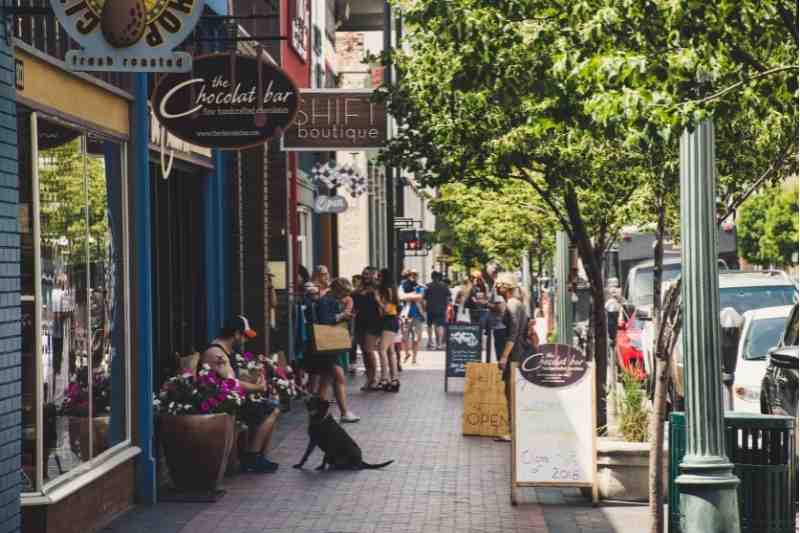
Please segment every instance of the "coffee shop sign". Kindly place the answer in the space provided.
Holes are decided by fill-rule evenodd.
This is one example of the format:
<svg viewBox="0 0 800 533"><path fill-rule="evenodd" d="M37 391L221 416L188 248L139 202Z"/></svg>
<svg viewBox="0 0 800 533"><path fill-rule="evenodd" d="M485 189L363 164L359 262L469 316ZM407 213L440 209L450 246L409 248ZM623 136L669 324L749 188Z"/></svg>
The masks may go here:
<svg viewBox="0 0 800 533"><path fill-rule="evenodd" d="M189 53L174 51L191 33L199 20L204 8L204 0L50 0L50 4L58 20L69 36L79 44L80 49L69 50L64 60L67 68L78 71L158 72L185 72L192 68L192 57Z"/></svg>

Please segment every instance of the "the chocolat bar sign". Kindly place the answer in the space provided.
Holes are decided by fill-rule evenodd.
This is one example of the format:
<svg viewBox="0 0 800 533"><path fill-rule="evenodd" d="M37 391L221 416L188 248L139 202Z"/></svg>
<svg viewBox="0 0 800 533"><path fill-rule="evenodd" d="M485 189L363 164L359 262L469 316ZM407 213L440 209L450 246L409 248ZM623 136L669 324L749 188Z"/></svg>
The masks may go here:
<svg viewBox="0 0 800 533"><path fill-rule="evenodd" d="M271 138L281 135L294 118L298 104L298 90L294 83L280 68L254 56L222 54L195 57L193 72L167 75L163 78L152 95L152 107L160 123L173 135L189 143L210 148L239 149L259 145Z"/></svg>
<svg viewBox="0 0 800 533"><path fill-rule="evenodd" d="M204 0L50 0L54 13L71 38L78 42L81 49L67 51L65 62L69 69L80 71L167 72L183 72L191 69L192 56L185 52L173 52L192 31L199 20L204 6Z"/></svg>
<svg viewBox="0 0 800 533"><path fill-rule="evenodd" d="M521 362L519 370L523 377L528 381L536 385L549 388L567 387L579 382L587 373L589 368L585 354L571 346L556 344L545 344L539 346L537 352L527 357Z"/></svg>

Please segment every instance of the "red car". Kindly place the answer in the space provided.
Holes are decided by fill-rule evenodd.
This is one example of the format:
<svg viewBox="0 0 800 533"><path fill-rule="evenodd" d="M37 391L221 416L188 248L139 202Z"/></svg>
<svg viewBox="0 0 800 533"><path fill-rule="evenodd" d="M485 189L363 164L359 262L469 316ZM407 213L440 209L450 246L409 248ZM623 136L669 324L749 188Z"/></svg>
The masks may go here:
<svg viewBox="0 0 800 533"><path fill-rule="evenodd" d="M623 313L620 319L616 339L616 353L619 366L628 374L640 381L644 381L646 376L641 338L643 327L642 321L636 319L635 313L628 317Z"/></svg>

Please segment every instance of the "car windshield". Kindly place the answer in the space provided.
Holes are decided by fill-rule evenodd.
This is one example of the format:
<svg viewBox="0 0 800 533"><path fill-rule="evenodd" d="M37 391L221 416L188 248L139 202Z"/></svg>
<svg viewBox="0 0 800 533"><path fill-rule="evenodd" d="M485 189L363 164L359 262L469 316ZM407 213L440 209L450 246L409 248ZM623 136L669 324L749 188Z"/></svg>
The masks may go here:
<svg viewBox="0 0 800 533"><path fill-rule="evenodd" d="M786 317L777 317L775 318L770 318L754 320L748 332L743 351L743 358L746 360L753 360L764 359L768 353L770 349L778 345L785 326Z"/></svg>
<svg viewBox="0 0 800 533"><path fill-rule="evenodd" d="M636 306L643 305L648 305L653 303L653 267L643 267L635 270L635 275L629 288L628 300ZM662 283L670 281L678 277L681 271L681 267L679 263L663 264L662 275Z"/></svg>
<svg viewBox="0 0 800 533"><path fill-rule="evenodd" d="M776 306L791 305L797 302L797 293L793 286L787 286L767 286L726 288L720 289L720 309L724 309L727 307L732 307L740 314L750 310Z"/></svg>

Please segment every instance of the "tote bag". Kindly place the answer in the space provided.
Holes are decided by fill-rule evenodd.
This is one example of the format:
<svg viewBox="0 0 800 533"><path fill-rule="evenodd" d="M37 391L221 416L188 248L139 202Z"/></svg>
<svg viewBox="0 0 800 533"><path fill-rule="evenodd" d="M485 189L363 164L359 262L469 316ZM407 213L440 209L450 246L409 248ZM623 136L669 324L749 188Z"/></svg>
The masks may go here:
<svg viewBox="0 0 800 533"><path fill-rule="evenodd" d="M339 325L333 325L313 324L311 327L311 339L312 351L314 355L328 355L335 356L345 352L349 352L353 346L346 322Z"/></svg>

